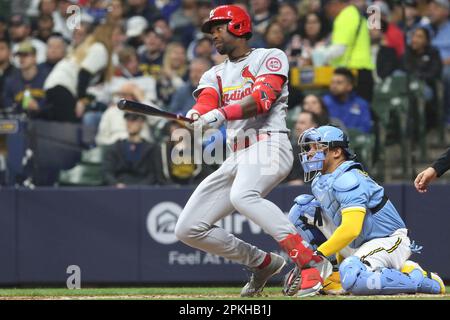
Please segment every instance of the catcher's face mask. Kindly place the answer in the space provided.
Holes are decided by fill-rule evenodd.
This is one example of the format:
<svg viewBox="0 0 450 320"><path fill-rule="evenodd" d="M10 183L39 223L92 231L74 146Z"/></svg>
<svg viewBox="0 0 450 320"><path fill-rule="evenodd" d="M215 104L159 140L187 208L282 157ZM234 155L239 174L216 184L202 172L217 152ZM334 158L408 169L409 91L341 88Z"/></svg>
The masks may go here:
<svg viewBox="0 0 450 320"><path fill-rule="evenodd" d="M298 143L302 152L299 155L300 159L304 172L304 181L308 182L314 179L317 175L323 169L324 163L326 156L326 152L328 149L328 142L321 142L321 135L315 128L309 129L304 132L299 139Z"/></svg>

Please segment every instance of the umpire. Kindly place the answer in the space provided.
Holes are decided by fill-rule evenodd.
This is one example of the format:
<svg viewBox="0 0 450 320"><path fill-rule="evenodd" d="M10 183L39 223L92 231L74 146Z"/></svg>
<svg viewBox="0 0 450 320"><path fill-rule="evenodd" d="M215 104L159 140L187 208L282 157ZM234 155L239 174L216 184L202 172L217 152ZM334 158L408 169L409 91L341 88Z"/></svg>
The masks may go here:
<svg viewBox="0 0 450 320"><path fill-rule="evenodd" d="M432 165L423 171L418 174L414 182L415 187L419 193L423 193L427 192L427 188L430 183L437 178L443 175L446 171L450 169L450 147L446 152L441 155Z"/></svg>

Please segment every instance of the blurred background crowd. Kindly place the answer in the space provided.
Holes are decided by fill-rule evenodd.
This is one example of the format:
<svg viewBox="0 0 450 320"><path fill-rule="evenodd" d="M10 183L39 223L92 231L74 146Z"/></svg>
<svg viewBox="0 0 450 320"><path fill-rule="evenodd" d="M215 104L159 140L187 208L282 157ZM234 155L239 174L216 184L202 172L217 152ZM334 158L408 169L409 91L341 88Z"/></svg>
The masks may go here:
<svg viewBox="0 0 450 320"><path fill-rule="evenodd" d="M174 161L176 144L170 140L170 133L183 125L176 122L124 113L116 107L118 100L124 98L151 104L171 112L185 114L195 103L192 94L204 72L226 58L215 51L211 38L200 31L200 27L216 5L232 3L244 7L252 17L253 28L252 47L278 48L286 52L290 63L288 122L295 154L299 151L295 143L301 133L311 127L330 123L340 126L349 134L357 153L370 172L383 180L389 180L385 173L390 151L398 147L396 162L401 163L399 178L410 178L421 162L425 162L432 142L445 148L446 128L450 118L450 0L304 0L292 1L260 0L216 1L194 0L1 0L0 9L0 185L112 185L118 187L141 185L195 184L216 169L216 165L196 165L189 161ZM301 167L296 154L294 168L285 183L302 184ZM212 139L204 143L205 148L214 143Z"/></svg>

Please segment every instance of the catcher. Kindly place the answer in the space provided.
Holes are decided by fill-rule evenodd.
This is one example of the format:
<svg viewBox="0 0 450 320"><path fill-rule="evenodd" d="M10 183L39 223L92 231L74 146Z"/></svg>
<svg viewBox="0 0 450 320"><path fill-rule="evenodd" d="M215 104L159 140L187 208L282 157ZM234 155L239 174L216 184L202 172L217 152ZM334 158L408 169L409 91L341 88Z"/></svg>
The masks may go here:
<svg viewBox="0 0 450 320"><path fill-rule="evenodd" d="M299 233L316 250L316 254L332 260L334 256L339 264L339 274L343 291L339 289L337 271L323 284L333 286L331 293L341 293L345 292L357 295L416 293L441 294L445 293L445 287L438 274L425 272L418 264L408 260L412 251L421 250L410 241L406 227L399 214L384 192L384 188L379 185L363 171L362 165L354 161L355 156L349 148L349 140L342 130L332 126L324 126L305 131L299 139L301 161L305 174L305 181L312 181L312 195L302 195L297 197L289 215L289 220L295 224ZM295 295L302 278L295 267L286 277L283 292L287 295Z"/></svg>

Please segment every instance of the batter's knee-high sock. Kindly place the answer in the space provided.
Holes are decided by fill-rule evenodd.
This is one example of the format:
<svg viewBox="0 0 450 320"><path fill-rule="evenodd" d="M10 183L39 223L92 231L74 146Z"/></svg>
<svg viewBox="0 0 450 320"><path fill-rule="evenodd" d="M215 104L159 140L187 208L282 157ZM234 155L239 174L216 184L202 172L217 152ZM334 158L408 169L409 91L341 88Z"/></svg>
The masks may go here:
<svg viewBox="0 0 450 320"><path fill-rule="evenodd" d="M282 249L287 252L290 258L297 264L299 268L301 268L313 259L313 251L305 246L303 243L303 240L299 234L289 234L286 238L279 242Z"/></svg>

